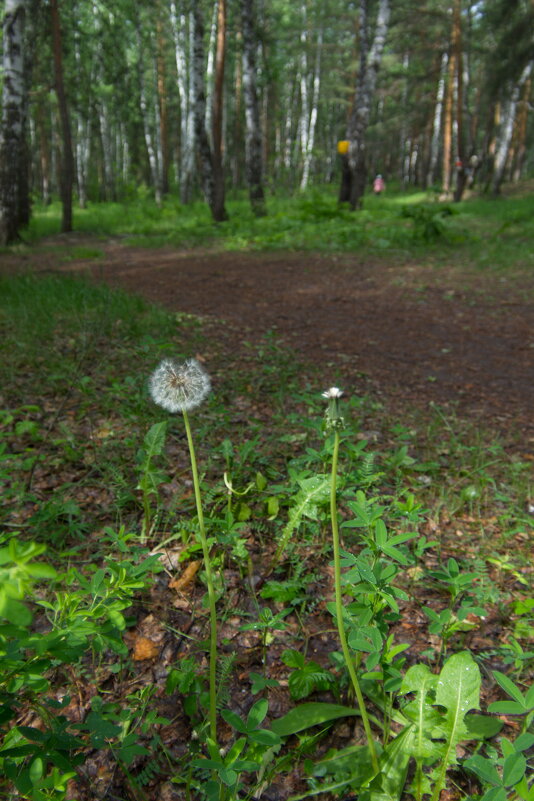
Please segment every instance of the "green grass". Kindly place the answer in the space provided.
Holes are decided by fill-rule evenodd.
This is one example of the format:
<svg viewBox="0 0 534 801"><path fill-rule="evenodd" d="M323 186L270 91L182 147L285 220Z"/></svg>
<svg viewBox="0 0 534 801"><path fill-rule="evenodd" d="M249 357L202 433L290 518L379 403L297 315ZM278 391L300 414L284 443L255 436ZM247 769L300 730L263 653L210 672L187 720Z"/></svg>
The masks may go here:
<svg viewBox="0 0 534 801"><path fill-rule="evenodd" d="M195 781L192 797L201 798L205 774L191 772L192 760L206 754L203 723L205 621L202 568L188 590L175 591L168 581L199 559L196 516L183 428L178 416L166 416L148 399L147 378L162 357L204 355L214 388L207 402L192 413L221 625L218 703L228 711L237 697L245 711L273 690L288 708L319 691L344 702L347 685L326 607L331 595L328 495L314 494L328 470L333 443L322 435L324 385L319 366L304 364L271 333L236 350L233 334L221 323L167 312L126 293L69 276L28 274L0 278L0 493L0 600L10 608L11 619L0 618L0 644L9 654L9 669L0 670L0 792L14 799L13 777L27 798L38 798L44 775L58 801L68 798L52 765L65 772L75 756L110 760L114 797L159 797L163 780ZM346 422L339 463L338 501L343 522L357 515L356 526L342 528L343 548L358 558L373 546L372 527L360 525L366 514L382 519L402 558L394 567L401 608L398 618L379 598L351 609L368 627L371 606L406 656L379 662L396 688L408 664L440 669L444 655L471 649L484 672L484 708L500 693L491 670L504 670L526 694L534 663L531 647L534 603L529 585L532 482L531 462L505 449L496 431L475 425L434 407L423 414L406 408L400 420L376 398L363 396L343 400ZM269 218L253 220L244 200L230 205L231 221L213 227L202 204L186 210L169 200L161 211L148 202L97 206L75 216L79 229L101 236L126 235L141 243L244 248L306 247L417 257L439 264L473 255L474 265L491 246L503 261L489 266L522 271L526 242L531 242L530 200L467 201L439 227L425 198L403 194L370 199L364 212L354 217L321 192L273 202ZM313 767L315 734L303 737L264 765L270 783L291 772L306 783ZM378 714L394 712L392 692L384 707L376 698L383 688L367 646L359 653L364 691ZM132 658L132 645L148 635L169 649L171 663ZM80 729L73 729L52 705L65 696L90 708ZM58 207L36 214L30 232L37 244L55 231ZM322 726L320 749L334 759L341 731ZM165 437L148 458L147 433L164 420ZM75 258L100 258L98 246L74 243ZM146 544L141 535L147 498L155 525ZM266 572L280 542L285 544L275 573ZM483 238L502 218L504 227L493 244ZM425 243L417 226L438 230L434 241ZM400 213L407 206L423 209L417 221ZM365 600L360 579L346 593ZM20 703L32 726L18 728ZM381 573L382 591L393 580L386 570ZM495 740L478 752L497 755ZM515 724L503 730L511 741L518 735ZM154 555L165 542L165 564ZM69 255L62 241L58 260Z"/></svg>
<svg viewBox="0 0 534 801"><path fill-rule="evenodd" d="M74 208L74 230L100 237L121 236L132 244L147 247L209 247L233 250L315 250L325 252L356 252L362 255L385 258L429 258L437 262L458 261L481 268L498 270L529 269L534 262L534 195L506 197L498 200L474 197L459 204L438 203L435 192L398 192L393 185L384 197L367 196L363 211L354 214L338 205L334 186L313 189L294 197L268 197L268 216L255 218L244 195L227 201L229 221L215 225L212 221L206 204L199 201L185 207L172 197L167 198L160 209L149 199L132 199L124 203L90 203L86 210ZM59 230L60 205L55 203L47 207L35 206L32 221L24 236L29 243L39 243ZM404 211L424 208L426 219L439 218L439 226L429 226ZM70 255L80 258L99 258L98 248ZM448 216L439 216L445 206L453 213Z"/></svg>

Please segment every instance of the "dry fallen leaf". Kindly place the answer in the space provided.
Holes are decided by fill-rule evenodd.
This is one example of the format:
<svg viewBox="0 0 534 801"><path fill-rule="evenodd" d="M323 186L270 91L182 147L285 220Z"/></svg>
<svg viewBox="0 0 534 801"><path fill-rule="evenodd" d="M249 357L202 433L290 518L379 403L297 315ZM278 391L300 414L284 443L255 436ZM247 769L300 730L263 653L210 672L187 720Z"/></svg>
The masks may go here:
<svg viewBox="0 0 534 801"><path fill-rule="evenodd" d="M194 582L196 574L200 568L201 562L200 560L196 560L189 563L180 576L169 583L169 588L173 589L179 592L183 592Z"/></svg>
<svg viewBox="0 0 534 801"><path fill-rule="evenodd" d="M133 658L136 661L142 661L152 659L159 655L159 645L149 638L143 637L138 637L134 643Z"/></svg>

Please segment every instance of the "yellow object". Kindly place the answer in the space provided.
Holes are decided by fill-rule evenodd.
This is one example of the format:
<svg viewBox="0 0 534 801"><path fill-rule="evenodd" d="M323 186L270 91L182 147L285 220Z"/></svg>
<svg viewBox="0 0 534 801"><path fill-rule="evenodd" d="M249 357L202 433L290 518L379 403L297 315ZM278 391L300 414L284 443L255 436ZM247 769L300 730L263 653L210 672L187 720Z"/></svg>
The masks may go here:
<svg viewBox="0 0 534 801"><path fill-rule="evenodd" d="M349 141L347 140L342 140L337 142L337 152L341 155L345 155L348 153L349 147Z"/></svg>

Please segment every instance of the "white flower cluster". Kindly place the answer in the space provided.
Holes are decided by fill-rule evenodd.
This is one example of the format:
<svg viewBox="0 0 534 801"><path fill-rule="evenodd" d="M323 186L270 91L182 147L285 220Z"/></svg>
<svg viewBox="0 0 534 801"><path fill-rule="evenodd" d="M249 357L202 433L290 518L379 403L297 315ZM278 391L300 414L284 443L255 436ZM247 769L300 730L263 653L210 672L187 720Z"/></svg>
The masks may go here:
<svg viewBox="0 0 534 801"><path fill-rule="evenodd" d="M191 359L183 363L169 358L162 361L151 376L149 385L151 397L155 403L171 413L191 410L201 404L208 394L211 388L210 378L197 360Z"/></svg>

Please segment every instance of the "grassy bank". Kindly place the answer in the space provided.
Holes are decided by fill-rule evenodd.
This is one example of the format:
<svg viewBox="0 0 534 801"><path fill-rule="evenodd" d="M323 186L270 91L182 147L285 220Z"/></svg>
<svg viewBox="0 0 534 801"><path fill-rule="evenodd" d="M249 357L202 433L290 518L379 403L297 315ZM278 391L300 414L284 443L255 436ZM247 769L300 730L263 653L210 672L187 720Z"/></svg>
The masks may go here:
<svg viewBox="0 0 534 801"><path fill-rule="evenodd" d="M369 715L379 768L375 779L336 630L331 561L331 476L334 434L321 430L326 407L320 370L304 365L271 335L250 344L248 354L237 354L225 326L163 311L125 294L63 276L0 278L1 390L0 434L1 548L0 790L5 798L58 799L249 798L266 788L284 799L364 793L369 800L400 797L410 763L415 777L404 791L418 799L445 786L457 798L530 797L527 761L532 742L533 600L531 596L531 464L505 452L497 434L435 411L398 419L372 396L344 399L336 500L343 539L345 624ZM213 388L208 400L191 414L215 584L218 623L217 744L211 741L208 727L206 578L183 422L151 403L147 378L162 357L184 358L207 353ZM325 222L340 236L355 223L341 215ZM383 200L367 213L377 226L381 207L392 215L393 200ZM157 218L145 242L162 235ZM124 221L100 233L125 233ZM411 735L427 743L424 757ZM481 705L485 716L463 715ZM435 684L440 670L448 695ZM325 230L314 222L317 243ZM480 225L485 214L471 212Z"/></svg>

